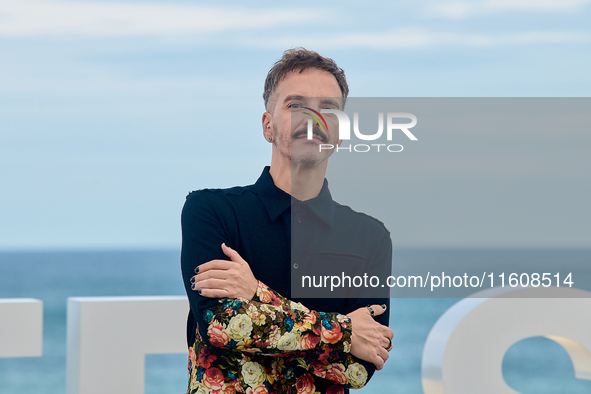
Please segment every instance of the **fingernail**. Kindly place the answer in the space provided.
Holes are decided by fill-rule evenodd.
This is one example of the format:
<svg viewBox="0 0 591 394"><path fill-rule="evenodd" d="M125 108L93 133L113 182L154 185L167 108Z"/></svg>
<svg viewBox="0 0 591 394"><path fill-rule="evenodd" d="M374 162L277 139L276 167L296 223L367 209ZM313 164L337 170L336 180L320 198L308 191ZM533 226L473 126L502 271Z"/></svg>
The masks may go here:
<svg viewBox="0 0 591 394"><path fill-rule="evenodd" d="M199 273L199 266L197 266L194 270L194 271L196 274Z"/></svg>
<svg viewBox="0 0 591 394"><path fill-rule="evenodd" d="M195 290L195 284L193 284L195 283L191 284L191 289L194 290Z"/></svg>
<svg viewBox="0 0 591 394"><path fill-rule="evenodd" d="M383 304L381 305L384 310L388 309L387 308L386 304Z"/></svg>
<svg viewBox="0 0 591 394"><path fill-rule="evenodd" d="M202 294L202 290L200 288L198 291L199 296L200 295Z"/></svg>
<svg viewBox="0 0 591 394"><path fill-rule="evenodd" d="M191 283L195 283L195 277L191 277L190 282Z"/></svg>

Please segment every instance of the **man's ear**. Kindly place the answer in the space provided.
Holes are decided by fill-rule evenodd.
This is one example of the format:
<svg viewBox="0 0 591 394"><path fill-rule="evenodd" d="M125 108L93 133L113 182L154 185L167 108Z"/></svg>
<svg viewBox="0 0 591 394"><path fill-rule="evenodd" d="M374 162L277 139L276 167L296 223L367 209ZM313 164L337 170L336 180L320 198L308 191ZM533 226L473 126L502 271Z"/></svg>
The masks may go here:
<svg viewBox="0 0 591 394"><path fill-rule="evenodd" d="M337 142L337 146L339 146L340 148L340 146L343 141L344 140L338 140Z"/></svg>
<svg viewBox="0 0 591 394"><path fill-rule="evenodd" d="M268 112L265 112L262 116L262 124L263 134L266 140L269 135L272 135L272 114Z"/></svg>

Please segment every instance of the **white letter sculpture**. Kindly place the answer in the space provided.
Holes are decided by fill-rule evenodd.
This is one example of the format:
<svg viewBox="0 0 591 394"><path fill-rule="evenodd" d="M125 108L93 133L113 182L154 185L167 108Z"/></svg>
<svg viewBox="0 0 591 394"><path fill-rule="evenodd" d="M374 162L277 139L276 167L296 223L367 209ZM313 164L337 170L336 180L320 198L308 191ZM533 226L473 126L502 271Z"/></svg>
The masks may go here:
<svg viewBox="0 0 591 394"><path fill-rule="evenodd" d="M431 330L424 348L422 364L422 381L425 394L509 394L518 393L506 384L502 375L502 363L505 352L515 343L523 339L536 336L544 336L562 345L572 359L576 378L591 380L591 293L582 290L566 288L532 288L506 289L492 288L478 293L457 303L444 313ZM505 298L492 298L498 295Z"/></svg>
<svg viewBox="0 0 591 394"><path fill-rule="evenodd" d="M188 352L186 337L186 321L189 309L187 298L178 296L170 297L102 297L68 298L67 335L67 394L144 394L145 354L180 353Z"/></svg>
<svg viewBox="0 0 591 394"><path fill-rule="evenodd" d="M0 357L4 358L15 357L38 357L42 356L43 323L43 304L41 300L23 298L19 299L0 299Z"/></svg>

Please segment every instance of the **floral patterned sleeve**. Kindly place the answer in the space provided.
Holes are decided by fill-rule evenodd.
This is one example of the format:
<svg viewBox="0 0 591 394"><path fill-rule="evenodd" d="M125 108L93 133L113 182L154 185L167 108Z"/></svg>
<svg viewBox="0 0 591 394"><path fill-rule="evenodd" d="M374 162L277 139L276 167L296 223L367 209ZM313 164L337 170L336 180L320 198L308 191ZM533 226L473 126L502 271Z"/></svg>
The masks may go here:
<svg viewBox="0 0 591 394"><path fill-rule="evenodd" d="M310 373L348 388L358 388L364 386L368 379L368 374L364 366L356 361L350 353L351 330L350 319L342 314L311 311L301 304L283 297L259 281L259 286L253 300L237 299L220 299L218 305L204 311L204 319L207 325L207 333L211 344L216 347L237 350L246 354L261 355L261 354L288 358L290 364L306 369Z"/></svg>
<svg viewBox="0 0 591 394"><path fill-rule="evenodd" d="M314 375L329 380L346 387L355 389L363 387L369 379L368 372L362 364L356 361L354 357L350 353L350 340L346 346L346 355L347 359L341 362L332 362L328 359L312 359L305 357L299 357L294 359L295 364L307 370ZM304 308L301 304L292 302L266 286L266 285L259 281L259 285L253 300L269 303L278 298L282 304L294 304L299 305Z"/></svg>
<svg viewBox="0 0 591 394"><path fill-rule="evenodd" d="M301 356L309 356L321 360L344 361L350 350L351 330L350 319L343 314L311 311L301 304L293 302L279 295L260 282L254 300L221 298L216 306L203 311L203 318L207 326L208 341L215 347L233 349L246 353L296 357Z"/></svg>

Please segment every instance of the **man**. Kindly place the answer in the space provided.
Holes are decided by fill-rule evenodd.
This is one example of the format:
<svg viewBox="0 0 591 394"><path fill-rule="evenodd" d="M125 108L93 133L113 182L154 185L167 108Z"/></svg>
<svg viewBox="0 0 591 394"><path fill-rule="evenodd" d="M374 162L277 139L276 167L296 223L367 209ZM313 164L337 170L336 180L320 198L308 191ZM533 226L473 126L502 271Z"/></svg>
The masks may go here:
<svg viewBox="0 0 591 394"><path fill-rule="evenodd" d="M313 138L307 139L307 113L325 108L341 109L349 92L344 73L332 60L303 49L287 50L267 75L264 95L266 110L262 118L263 135L272 146L272 162L254 185L221 190L206 189L190 193L183 209L182 220L183 242L181 258L183 277L191 307L188 320L189 366L189 393L317 393L341 393L364 386L376 369L381 369L388 358L393 332L388 328L387 299L287 299L291 294L290 276L301 267L310 266L308 256L336 257L341 263L353 257L368 264L390 265L391 243L389 234L379 221L333 202L324 178L330 151L318 149L321 143L339 144L336 118L327 117L326 128L314 127ZM311 244L297 243L292 236L292 219L301 222L311 223L303 233L309 235Z"/></svg>

